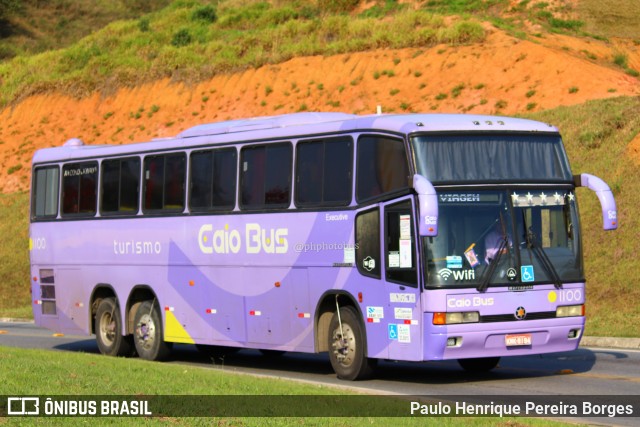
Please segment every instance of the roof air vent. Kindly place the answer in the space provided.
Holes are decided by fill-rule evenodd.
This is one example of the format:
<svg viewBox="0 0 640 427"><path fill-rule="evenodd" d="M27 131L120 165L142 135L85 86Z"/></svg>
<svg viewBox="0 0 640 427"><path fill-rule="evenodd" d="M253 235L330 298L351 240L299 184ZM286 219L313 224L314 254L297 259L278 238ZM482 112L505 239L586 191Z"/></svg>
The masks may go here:
<svg viewBox="0 0 640 427"><path fill-rule="evenodd" d="M83 141L80 139L76 138L72 138L68 140L62 145L65 147L70 147L72 148L81 147L85 145Z"/></svg>

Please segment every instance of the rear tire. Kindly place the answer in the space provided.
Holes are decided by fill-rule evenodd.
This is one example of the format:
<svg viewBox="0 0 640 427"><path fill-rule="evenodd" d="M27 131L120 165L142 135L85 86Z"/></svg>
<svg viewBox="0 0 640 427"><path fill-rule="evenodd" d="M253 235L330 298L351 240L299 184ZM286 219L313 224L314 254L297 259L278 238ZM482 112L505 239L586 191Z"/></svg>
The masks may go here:
<svg viewBox="0 0 640 427"><path fill-rule="evenodd" d="M160 312L158 306L150 301L144 301L138 308L134 317L134 341L136 349L140 357L147 360L156 361L166 360L169 356L173 345L164 341L163 327Z"/></svg>
<svg viewBox="0 0 640 427"><path fill-rule="evenodd" d="M345 380L358 380L365 379L371 376L374 370L377 360L366 358L365 338L364 331L359 320L359 316L354 308L350 306L340 307L341 329L337 311L333 316L330 323L328 340L329 354L331 364L338 377Z"/></svg>
<svg viewBox="0 0 640 427"><path fill-rule="evenodd" d="M488 358L482 358L460 359L458 361L459 365L464 369L469 372L479 373L483 372L487 372L495 368L499 364L500 357L490 357Z"/></svg>
<svg viewBox="0 0 640 427"><path fill-rule="evenodd" d="M131 356L135 354L134 350L133 339L131 335L121 336L123 322L119 307L115 298L105 298L100 303L96 312L94 327L96 335L96 342L101 353L110 356Z"/></svg>

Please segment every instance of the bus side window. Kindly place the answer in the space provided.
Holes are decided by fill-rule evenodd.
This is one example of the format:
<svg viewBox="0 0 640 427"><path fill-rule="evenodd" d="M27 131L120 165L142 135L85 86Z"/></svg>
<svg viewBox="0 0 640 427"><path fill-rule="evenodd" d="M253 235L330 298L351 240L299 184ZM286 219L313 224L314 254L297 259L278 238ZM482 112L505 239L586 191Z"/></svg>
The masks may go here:
<svg viewBox="0 0 640 427"><path fill-rule="evenodd" d="M379 208L374 209L358 213L355 220L356 224L355 240L356 246L356 262L358 270L361 274L379 279L381 277L380 258L380 217Z"/></svg>
<svg viewBox="0 0 640 427"><path fill-rule="evenodd" d="M185 191L185 157L184 153L175 153L171 154L147 157L144 162L145 180L144 207L144 211L163 210L178 212L184 211Z"/></svg>
<svg viewBox="0 0 640 427"><path fill-rule="evenodd" d="M58 205L59 179L59 167L52 167L36 168L33 189L33 194L32 217L37 219L44 218L53 218L57 217Z"/></svg>
<svg viewBox="0 0 640 427"><path fill-rule="evenodd" d="M63 196L62 211L63 215L81 214L85 216L95 216L97 203L97 190L96 192L98 168L96 162L87 162L83 163L68 164L63 167Z"/></svg>
<svg viewBox="0 0 640 427"><path fill-rule="evenodd" d="M182 153L178 154L169 155L166 157L165 180L164 209L175 210L183 210L185 205L185 157Z"/></svg>
<svg viewBox="0 0 640 427"><path fill-rule="evenodd" d="M336 139L301 141L297 145L296 168L296 205L301 207L322 206L345 206L351 202L352 190L352 140L348 138L334 138Z"/></svg>
<svg viewBox="0 0 640 427"><path fill-rule="evenodd" d="M242 209L254 209L285 208L289 207L291 193L292 147L290 143L280 143L246 147L241 150L241 193L240 200Z"/></svg>
<svg viewBox="0 0 640 427"><path fill-rule="evenodd" d="M124 214L135 215L138 211L138 201L140 174L140 159L136 157L123 159L106 160L102 162L101 171L102 169L101 211L104 214Z"/></svg>
<svg viewBox="0 0 640 427"><path fill-rule="evenodd" d="M191 191L190 198L190 208L193 212L216 210L232 210L235 206L237 155L235 148L225 148L221 149L199 151L191 153L190 184Z"/></svg>
<svg viewBox="0 0 640 427"><path fill-rule="evenodd" d="M382 195L398 191L408 187L409 170L406 153L403 141L382 136L363 136L358 140L357 161L357 198L358 202L370 200Z"/></svg>

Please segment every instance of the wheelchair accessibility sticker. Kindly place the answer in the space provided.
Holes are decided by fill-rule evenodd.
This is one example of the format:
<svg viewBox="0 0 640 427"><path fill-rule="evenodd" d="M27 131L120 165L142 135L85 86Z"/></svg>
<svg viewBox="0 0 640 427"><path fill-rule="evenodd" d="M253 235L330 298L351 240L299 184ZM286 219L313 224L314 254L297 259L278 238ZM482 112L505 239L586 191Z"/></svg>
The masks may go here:
<svg viewBox="0 0 640 427"><path fill-rule="evenodd" d="M397 340L398 338L398 325L396 324L388 324L388 335L390 340Z"/></svg>
<svg viewBox="0 0 640 427"><path fill-rule="evenodd" d="M525 265L521 266L521 278L522 282L532 282L535 280L534 275L534 269L532 265L528 265L524 266Z"/></svg>

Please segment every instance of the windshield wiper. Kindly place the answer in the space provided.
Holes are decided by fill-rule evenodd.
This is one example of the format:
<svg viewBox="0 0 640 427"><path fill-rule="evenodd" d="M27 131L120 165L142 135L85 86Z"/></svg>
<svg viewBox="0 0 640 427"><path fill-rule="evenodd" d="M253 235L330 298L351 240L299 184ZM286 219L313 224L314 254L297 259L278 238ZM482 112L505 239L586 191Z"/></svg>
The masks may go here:
<svg viewBox="0 0 640 427"><path fill-rule="evenodd" d="M476 289L480 292L485 292L488 286L488 285L496 270L503 253L508 245L508 236L504 232L502 240L498 248L495 258L491 262L488 269L484 272L480 286Z"/></svg>
<svg viewBox="0 0 640 427"><path fill-rule="evenodd" d="M524 209L522 212L523 218L523 223L525 227L525 236L527 247L530 251L533 250L533 252L538 258L541 264L551 278L556 289L562 288L562 282L554 266L546 253L536 242L535 234L529 230L526 220Z"/></svg>

